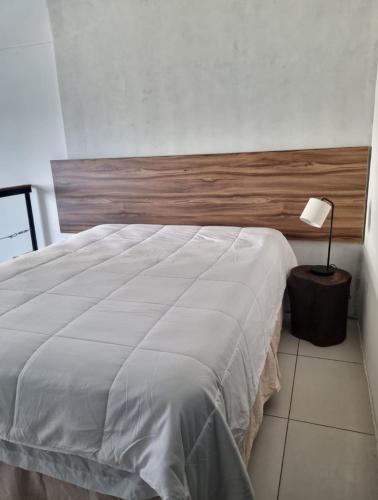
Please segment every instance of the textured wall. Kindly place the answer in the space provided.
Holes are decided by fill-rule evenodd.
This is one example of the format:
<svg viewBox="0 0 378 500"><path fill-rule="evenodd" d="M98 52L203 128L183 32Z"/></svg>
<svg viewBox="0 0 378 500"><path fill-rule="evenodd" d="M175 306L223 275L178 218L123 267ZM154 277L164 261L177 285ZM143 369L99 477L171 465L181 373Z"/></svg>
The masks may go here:
<svg viewBox="0 0 378 500"><path fill-rule="evenodd" d="M371 162L371 172L369 184L368 211L366 233L363 256L364 255L361 293L362 297L361 318L361 323L366 366L372 397L375 416L376 430L378 430L378 79L377 81L375 104L375 111L373 129L372 151Z"/></svg>
<svg viewBox="0 0 378 500"><path fill-rule="evenodd" d="M130 0L48 0L53 32L67 143L69 157L87 157L240 151L359 145L368 144L370 139L378 29L378 2L373 0Z"/></svg>
<svg viewBox="0 0 378 500"><path fill-rule="evenodd" d="M59 230L56 206L49 160L55 157L65 157L66 151L63 124L58 89L52 39L45 0L0 0L0 186L31 183L35 188L32 198L39 246L51 243L59 237ZM0 200L0 237L28 227L24 201L21 197ZM0 240L0 261L31 250L30 238L28 234L11 240Z"/></svg>

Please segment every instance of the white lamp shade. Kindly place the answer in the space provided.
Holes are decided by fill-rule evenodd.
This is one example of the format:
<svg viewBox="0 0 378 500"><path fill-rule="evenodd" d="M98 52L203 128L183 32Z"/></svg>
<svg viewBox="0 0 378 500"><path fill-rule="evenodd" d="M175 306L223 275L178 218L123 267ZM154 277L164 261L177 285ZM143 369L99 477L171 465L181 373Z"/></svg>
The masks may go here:
<svg viewBox="0 0 378 500"><path fill-rule="evenodd" d="M300 217L300 220L314 227L318 228L322 227L331 209L331 205L325 201L317 198L310 198Z"/></svg>

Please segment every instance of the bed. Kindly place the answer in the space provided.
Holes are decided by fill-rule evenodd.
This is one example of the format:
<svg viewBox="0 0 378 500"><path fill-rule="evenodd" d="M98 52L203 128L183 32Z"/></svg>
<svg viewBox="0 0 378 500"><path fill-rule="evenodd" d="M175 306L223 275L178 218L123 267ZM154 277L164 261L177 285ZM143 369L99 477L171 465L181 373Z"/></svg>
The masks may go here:
<svg viewBox="0 0 378 500"><path fill-rule="evenodd" d="M1 353L0 368L0 460L3 464L41 473L86 489L128 500L158 497L163 499L234 500L253 498L243 458L248 455L253 438L251 416L280 312L288 272L295 264L295 258L287 241L279 231L262 228L139 225L102 225L80 233L63 243L59 243L0 266L1 315L0 320Z"/></svg>
<svg viewBox="0 0 378 500"><path fill-rule="evenodd" d="M363 236L368 147L164 157L63 160L51 161L61 231L79 233L68 240L0 266L0 499L5 500L109 500L113 498L132 500L252 500L253 492L246 468L255 435L261 422L264 402L280 388L277 353L282 317L282 299L289 270L297 263L286 238L321 239L327 236L326 229L314 232L297 218L309 196L327 196L336 202L334 238L359 242Z"/></svg>

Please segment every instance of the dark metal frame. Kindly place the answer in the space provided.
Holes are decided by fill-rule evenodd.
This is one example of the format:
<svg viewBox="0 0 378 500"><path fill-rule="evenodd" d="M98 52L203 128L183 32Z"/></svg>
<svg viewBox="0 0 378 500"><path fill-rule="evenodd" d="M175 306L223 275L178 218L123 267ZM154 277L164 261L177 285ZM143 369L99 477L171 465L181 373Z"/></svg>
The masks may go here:
<svg viewBox="0 0 378 500"><path fill-rule="evenodd" d="M335 206L333 202L327 198L324 197L321 199L327 202L331 205L331 220L330 225L329 240L328 247L327 266L327 270L331 269L330 268L330 255L332 239L333 228L334 214L334 206Z"/></svg>
<svg viewBox="0 0 378 500"><path fill-rule="evenodd" d="M13 186L4 188L0 188L0 198L11 196L24 194L28 218L29 227L32 245L33 251L38 250L37 240L36 235L32 208L30 196L32 189L32 185L21 185L17 186Z"/></svg>
<svg viewBox="0 0 378 500"><path fill-rule="evenodd" d="M323 197L320 200L325 201L331 205L331 218L329 236L328 246L327 265L325 266L313 266L311 270L312 273L323 276L329 276L334 274L335 267L330 265L330 257L332 238L333 229L334 213L334 208L335 206L333 202L327 198Z"/></svg>

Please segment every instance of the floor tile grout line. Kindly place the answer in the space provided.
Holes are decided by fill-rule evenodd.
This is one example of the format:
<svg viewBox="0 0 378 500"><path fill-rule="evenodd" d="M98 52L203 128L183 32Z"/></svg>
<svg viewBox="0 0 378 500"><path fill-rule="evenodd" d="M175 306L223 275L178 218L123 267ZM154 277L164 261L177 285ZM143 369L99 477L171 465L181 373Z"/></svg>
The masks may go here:
<svg viewBox="0 0 378 500"><path fill-rule="evenodd" d="M329 425L325 424L321 424L317 422L313 422L305 420L303 420L295 418L289 418L277 415L270 414L265 412L264 417L268 417L275 418L292 422L298 422L327 428L334 429L342 431L351 432L358 434L360 434L374 437L375 435L376 434L372 433L360 431L334 426Z"/></svg>
<svg viewBox="0 0 378 500"><path fill-rule="evenodd" d="M342 360L330 358L327 358L318 356L314 356L308 355L298 354L298 356L304 358L319 359L329 361L345 363L353 364L362 366L361 365L364 363L360 362L347 360Z"/></svg>
<svg viewBox="0 0 378 500"><path fill-rule="evenodd" d="M311 425L315 425L327 428L341 430L341 431L352 432L359 434L370 436L374 436L376 435L372 432L366 432L348 428L335 426L324 424L322 424L318 422L313 422L308 420L304 420L296 418L289 418L269 413L264 413L264 417L269 417L283 419L289 421L299 422L304 423Z"/></svg>
<svg viewBox="0 0 378 500"><path fill-rule="evenodd" d="M281 415L277 415L272 413L265 413L264 411L264 417L266 416L270 417L279 418L283 419L288 420L288 417L285 417Z"/></svg>
<svg viewBox="0 0 378 500"><path fill-rule="evenodd" d="M284 420L288 420L288 418L286 417L275 415L267 413L264 413L264 417L269 417L276 418Z"/></svg>
<svg viewBox="0 0 378 500"><path fill-rule="evenodd" d="M279 500L280 490L282 477L283 469L283 464L285 455L287 438L288 434L289 419L287 419L286 426L285 436L284 441L284 445L281 463L279 479L278 487L277 492L277 500Z"/></svg>
<svg viewBox="0 0 378 500"><path fill-rule="evenodd" d="M346 360L337 359L324 357L319 356L315 356L300 354L296 354L292 352L291 353L282 351L278 351L278 354L282 354L286 355L297 356L305 358L320 359L330 361L331 361L354 364L359 365L363 365L363 363L362 362Z"/></svg>
<svg viewBox="0 0 378 500"><path fill-rule="evenodd" d="M282 354L286 355L297 356L297 354L293 352L287 352L278 350L278 354Z"/></svg>
<svg viewBox="0 0 378 500"><path fill-rule="evenodd" d="M334 426L329 425L325 424L320 424L320 423L303 420L292 418L287 419L290 421L303 423L311 425L314 425L327 428L330 429L334 429L347 432L351 432L368 436L370 436L374 437L374 433L365 432Z"/></svg>
<svg viewBox="0 0 378 500"><path fill-rule="evenodd" d="M287 439L288 435L288 431L290 419L290 415L293 396L297 365L299 348L299 342L298 340L297 349L294 370L293 380L292 385L290 399L289 409L287 421L286 425L286 429L284 443L281 465L279 480L277 492L277 500L279 500L280 491L283 471L283 467L286 449Z"/></svg>
<svg viewBox="0 0 378 500"><path fill-rule="evenodd" d="M296 354L292 353L287 353L278 351L279 354L285 354L289 355L296 356L293 379L290 400L288 416L287 418L275 415L265 414L268 416L279 418L287 420L283 451L281 465L281 467L277 492L277 500L279 500L280 493L283 473L283 468L286 451L286 447L288 435L288 431L289 425L291 421L304 423L310 425L314 425L326 428L340 430L340 431L351 432L362 435L374 437L374 434L365 432L342 428L340 427L330 426L323 424L295 419L291 418L291 410L293 398L295 383L297 368L298 361L298 357L307 358L319 359L323 359L329 361L333 361L352 364L359 365L363 365L363 363L354 361L333 359L327 358L323 358L319 356L310 356L299 354L300 345L300 341L298 340L296 351Z"/></svg>

